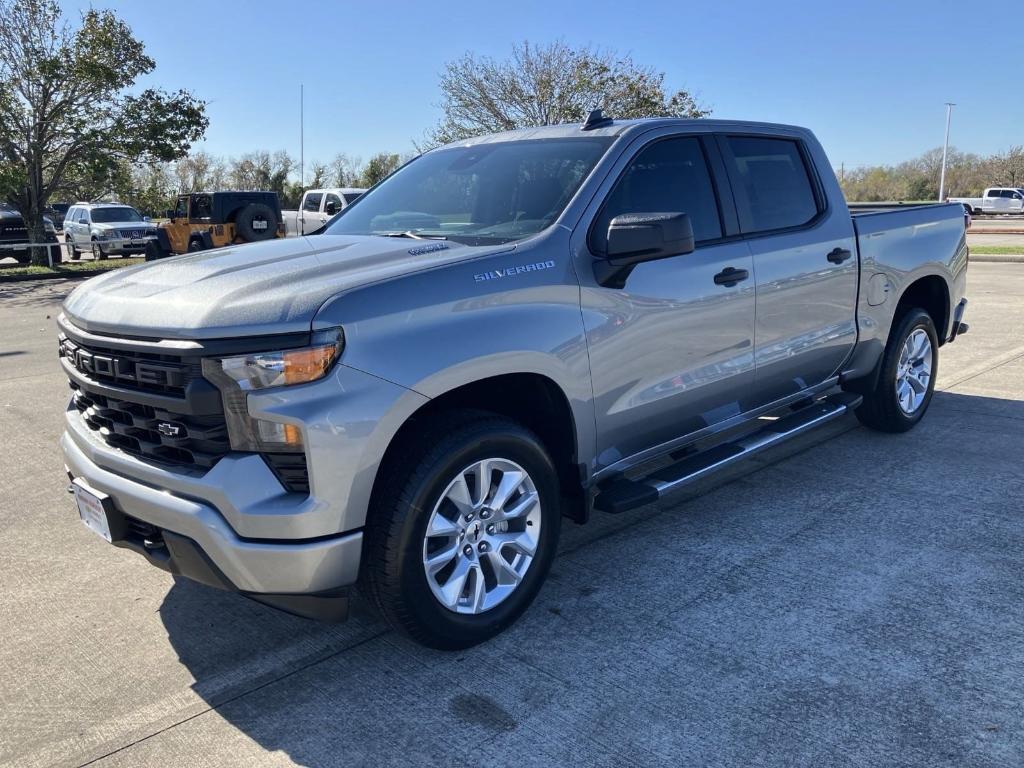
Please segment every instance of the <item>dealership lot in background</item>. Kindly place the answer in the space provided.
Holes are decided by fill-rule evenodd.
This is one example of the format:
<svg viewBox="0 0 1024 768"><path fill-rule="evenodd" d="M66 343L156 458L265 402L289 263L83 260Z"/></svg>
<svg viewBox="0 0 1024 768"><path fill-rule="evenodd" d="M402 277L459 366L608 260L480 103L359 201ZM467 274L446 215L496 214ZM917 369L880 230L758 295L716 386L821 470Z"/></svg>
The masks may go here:
<svg viewBox="0 0 1024 768"><path fill-rule="evenodd" d="M568 523L550 581L523 620L495 641L455 654L427 651L392 634L360 605L348 625L328 626L295 619L239 598L174 580L128 552L112 549L79 524L56 446L68 390L55 358L55 316L70 283L0 285L0 320L5 336L0 355L0 529L0 765L69 765L251 765L554 764L642 765L660 760L674 764L843 765L1019 765L1024 763L1024 735L1019 726L1024 699L1024 470L1024 265L975 263L969 272L969 335L942 350L938 392L929 415L910 437L869 433L850 418L754 460L682 500L618 517L599 515L583 529Z"/></svg>

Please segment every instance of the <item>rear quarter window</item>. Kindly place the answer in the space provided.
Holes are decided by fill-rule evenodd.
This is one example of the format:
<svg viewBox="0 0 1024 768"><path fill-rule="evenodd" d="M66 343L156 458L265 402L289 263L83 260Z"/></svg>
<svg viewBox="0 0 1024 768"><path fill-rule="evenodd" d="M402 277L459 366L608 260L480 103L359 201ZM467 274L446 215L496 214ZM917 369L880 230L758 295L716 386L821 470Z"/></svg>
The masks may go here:
<svg viewBox="0 0 1024 768"><path fill-rule="evenodd" d="M730 136L725 138L729 150L726 160L733 185L742 231L747 234L794 228L806 225L816 218L821 209L812 176L798 142L790 139Z"/></svg>

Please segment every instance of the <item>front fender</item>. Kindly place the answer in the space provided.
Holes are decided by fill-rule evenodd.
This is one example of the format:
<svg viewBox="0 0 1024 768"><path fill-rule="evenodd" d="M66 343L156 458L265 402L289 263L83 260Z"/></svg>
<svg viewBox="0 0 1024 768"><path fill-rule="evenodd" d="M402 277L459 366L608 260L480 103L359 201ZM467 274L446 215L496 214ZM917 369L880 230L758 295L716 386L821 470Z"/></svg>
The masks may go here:
<svg viewBox="0 0 1024 768"><path fill-rule="evenodd" d="M579 285L568 252L567 232L557 230L527 246L355 289L324 304L317 316L313 327L343 326L347 342L342 361L348 365L432 398L479 380L507 374L535 373L554 381L564 394L574 415L580 461L587 461L594 447L594 423L589 363L581 313ZM517 270L527 265L543 267Z"/></svg>

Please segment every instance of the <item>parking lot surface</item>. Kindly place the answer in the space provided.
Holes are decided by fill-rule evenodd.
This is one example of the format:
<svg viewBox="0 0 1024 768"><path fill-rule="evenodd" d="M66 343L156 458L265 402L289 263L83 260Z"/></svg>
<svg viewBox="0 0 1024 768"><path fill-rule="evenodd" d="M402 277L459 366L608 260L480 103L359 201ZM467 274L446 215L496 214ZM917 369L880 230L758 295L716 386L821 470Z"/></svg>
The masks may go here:
<svg viewBox="0 0 1024 768"><path fill-rule="evenodd" d="M169 577L130 552L109 547L78 522L56 445L68 389L55 360L55 317L70 283L0 285L0 764L11 766L449 765L1021 766L1024 762L1024 341L1024 264L973 264L969 275L969 334L940 352L939 391L924 422L910 434L872 434L849 418L754 459L679 499L616 517L598 514L588 527L567 525L549 583L521 621L497 639L460 654L423 650L390 631L360 603L348 624L329 626L293 618L246 600Z"/></svg>

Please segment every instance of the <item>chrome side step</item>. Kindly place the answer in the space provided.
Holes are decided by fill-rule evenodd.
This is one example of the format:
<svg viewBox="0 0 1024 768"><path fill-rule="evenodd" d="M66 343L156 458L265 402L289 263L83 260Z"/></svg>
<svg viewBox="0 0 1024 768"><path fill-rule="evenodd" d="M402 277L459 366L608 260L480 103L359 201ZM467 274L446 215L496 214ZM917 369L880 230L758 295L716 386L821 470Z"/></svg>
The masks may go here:
<svg viewBox="0 0 1024 768"><path fill-rule="evenodd" d="M621 478L602 489L594 499L594 508L608 513L618 514L656 501L721 469L842 416L860 405L863 397L853 393L841 392L819 400L795 412L771 422L757 430L734 441L720 444L658 470L639 480Z"/></svg>

